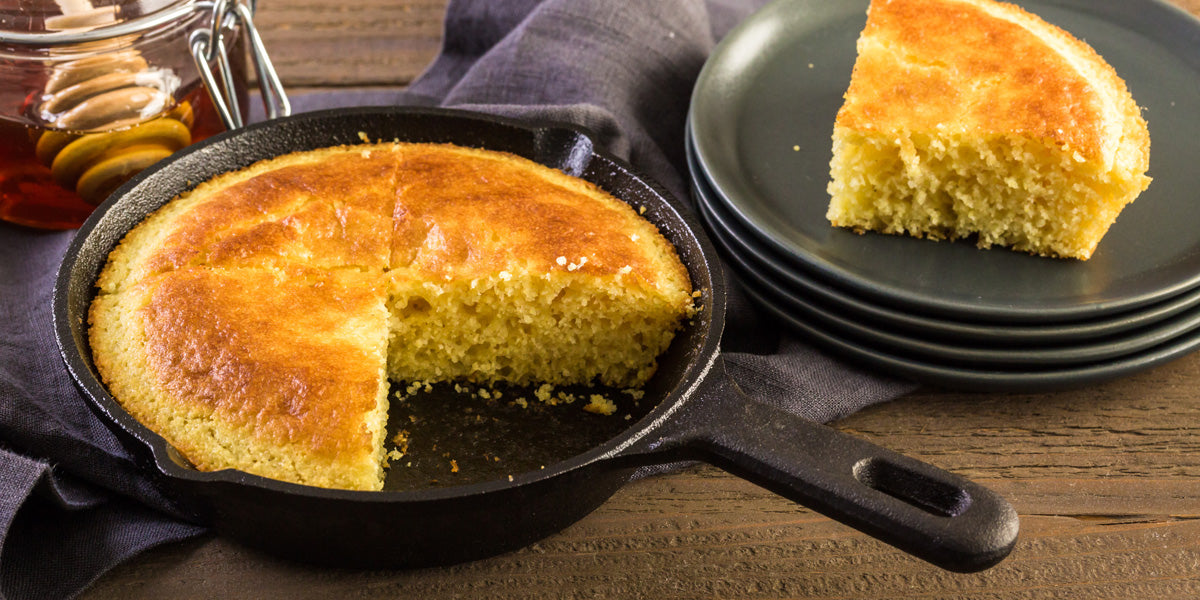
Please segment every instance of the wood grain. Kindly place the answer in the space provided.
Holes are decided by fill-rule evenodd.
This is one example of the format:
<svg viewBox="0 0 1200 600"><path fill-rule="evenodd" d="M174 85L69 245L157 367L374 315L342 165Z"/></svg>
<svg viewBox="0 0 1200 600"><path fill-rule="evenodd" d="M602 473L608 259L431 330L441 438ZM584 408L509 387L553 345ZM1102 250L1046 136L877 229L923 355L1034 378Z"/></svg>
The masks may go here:
<svg viewBox="0 0 1200 600"><path fill-rule="evenodd" d="M986 598L1195 599L1200 588L1195 576L1200 557L1195 541L1200 534L1200 523L1111 523L1042 516L1022 517L1023 537L1014 553L1000 566L976 575L948 574L802 510L760 499L756 490L724 488L730 480L694 474L695 479L743 498L741 508L719 508L672 495L669 503L696 511L683 518L664 512L626 514L622 508L634 504L651 509L663 506L655 492L681 493L665 480L632 485L604 508L562 534L511 555L453 567L412 571L358 571L315 569L260 556L221 540L190 543L151 555L99 582L87 598L249 597L268 599L327 597L394 598L811 598Z"/></svg>
<svg viewBox="0 0 1200 600"><path fill-rule="evenodd" d="M443 19L447 0L351 0L343 1L313 0L263 0L259 5L255 20L277 70L287 88L405 86L424 69L440 49Z"/></svg>
<svg viewBox="0 0 1200 600"><path fill-rule="evenodd" d="M974 479L1007 497L1020 513L1022 532L1014 554L992 570L970 575L947 573L714 468L701 466L629 484L591 515L560 533L515 553L440 569L373 571L316 568L282 561L215 537L153 550L106 575L82 596L90 599L181 598L577 598L1048 599L1200 599L1200 353L1143 373L1085 389L1043 394L963 394L927 391L863 411L835 424L846 431ZM438 49L444 0L343 0L263 0L257 20L288 87L313 88L404 85L423 69ZM1174 0L1183 9L1200 16L1200 0Z"/></svg>

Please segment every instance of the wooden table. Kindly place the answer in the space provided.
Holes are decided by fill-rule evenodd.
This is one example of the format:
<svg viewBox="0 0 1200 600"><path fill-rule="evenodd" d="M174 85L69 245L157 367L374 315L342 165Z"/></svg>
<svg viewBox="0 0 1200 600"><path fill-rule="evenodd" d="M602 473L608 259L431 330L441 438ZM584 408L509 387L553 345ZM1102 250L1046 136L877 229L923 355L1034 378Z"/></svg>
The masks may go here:
<svg viewBox="0 0 1200 600"><path fill-rule="evenodd" d="M1069 392L1038 394L966 394L926 391L861 412L835 424L839 428L971 478L1006 496L1021 514L1021 537L1011 556L995 568L973 575L947 573L714 468L702 467L632 483L588 517L559 534L509 555L447 568L386 571L324 569L284 562L214 537L150 551L109 573L83 594L85 598L477 598L973 598L1200 599L1200 356L1199 352L1156 369L1114 382ZM289 89L403 85L422 70L438 49L444 0L264 0L257 18ZM1173 0L1199 16L1200 0Z"/></svg>

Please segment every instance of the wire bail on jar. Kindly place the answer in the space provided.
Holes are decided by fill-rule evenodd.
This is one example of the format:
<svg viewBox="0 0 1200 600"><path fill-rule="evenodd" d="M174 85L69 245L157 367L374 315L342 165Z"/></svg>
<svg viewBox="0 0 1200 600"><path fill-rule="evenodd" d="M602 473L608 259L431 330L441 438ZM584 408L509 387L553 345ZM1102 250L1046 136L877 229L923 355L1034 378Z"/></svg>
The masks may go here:
<svg viewBox="0 0 1200 600"><path fill-rule="evenodd" d="M189 43L192 55L201 78L226 128L235 129L244 126L241 111L233 83L234 79L227 49L226 36L236 33L240 25L249 42L251 58L258 80L267 117L271 119L290 114L291 108L285 92L260 36L253 23L254 0L217 0L211 4L212 15L210 28L197 29L190 34ZM214 61L217 65L220 77L215 74L210 66Z"/></svg>

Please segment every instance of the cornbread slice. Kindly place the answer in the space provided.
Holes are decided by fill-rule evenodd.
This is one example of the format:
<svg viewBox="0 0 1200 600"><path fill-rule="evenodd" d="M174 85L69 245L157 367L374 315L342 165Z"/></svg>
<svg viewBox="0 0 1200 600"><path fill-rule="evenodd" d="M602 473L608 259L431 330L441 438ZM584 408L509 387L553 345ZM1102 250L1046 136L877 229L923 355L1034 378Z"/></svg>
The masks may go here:
<svg viewBox="0 0 1200 600"><path fill-rule="evenodd" d="M514 155L442 145L393 143L337 147L282 156L210 180L167 204L130 232L110 255L89 315L91 346L96 367L113 396L137 419L164 437L200 470L234 469L313 486L371 490L383 487L388 383L452 381L611 385L633 388L647 381L684 318L694 312L690 281L672 246L631 207L586 182Z"/></svg>
<svg viewBox="0 0 1200 600"><path fill-rule="evenodd" d="M388 390L384 375L388 314L384 305L385 287L380 276L348 270L276 269L190 267L153 276L127 286L118 293L97 295L91 311L90 341L97 367L111 393L133 417L164 437L201 471L233 467L270 478L323 487L379 490L383 479L383 456Z"/></svg>
<svg viewBox="0 0 1200 600"><path fill-rule="evenodd" d="M986 0L873 0L857 46L858 54L850 84L834 126L828 218L834 226L937 239L976 237L979 247L999 245L1036 254L1087 260L1123 208L1148 187L1149 134L1139 109L1120 77L1093 49L1062 30L1013 5Z"/></svg>

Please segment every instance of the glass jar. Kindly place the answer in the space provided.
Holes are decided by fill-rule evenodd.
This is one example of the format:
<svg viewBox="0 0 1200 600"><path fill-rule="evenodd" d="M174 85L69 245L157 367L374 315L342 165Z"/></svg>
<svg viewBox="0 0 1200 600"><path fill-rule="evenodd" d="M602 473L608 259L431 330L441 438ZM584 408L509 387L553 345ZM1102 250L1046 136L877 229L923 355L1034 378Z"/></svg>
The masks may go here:
<svg viewBox="0 0 1200 600"><path fill-rule="evenodd" d="M76 228L113 190L143 169L191 143L242 124L247 112L248 83L247 54L252 57L270 117L288 113L288 103L252 22L253 0L24 0L16 4L0 3L0 220L46 229Z"/></svg>

